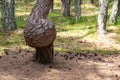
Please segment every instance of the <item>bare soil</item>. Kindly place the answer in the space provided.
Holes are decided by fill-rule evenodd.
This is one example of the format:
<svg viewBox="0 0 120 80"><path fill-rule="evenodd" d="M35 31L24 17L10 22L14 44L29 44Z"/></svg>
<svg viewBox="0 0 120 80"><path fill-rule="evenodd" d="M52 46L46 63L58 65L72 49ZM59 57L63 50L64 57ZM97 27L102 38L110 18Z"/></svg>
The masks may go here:
<svg viewBox="0 0 120 80"><path fill-rule="evenodd" d="M87 52L73 53L69 52L65 54L60 54L57 52L55 52L54 57L54 61L53 63L48 65L44 65L39 63L36 63L32 61L32 57L35 51L31 50L25 50L19 49L21 50L12 51L8 53L6 51L6 55L2 56L0 56L0 80L120 80L120 55L116 54L111 54L107 55L99 54L91 52Z"/></svg>

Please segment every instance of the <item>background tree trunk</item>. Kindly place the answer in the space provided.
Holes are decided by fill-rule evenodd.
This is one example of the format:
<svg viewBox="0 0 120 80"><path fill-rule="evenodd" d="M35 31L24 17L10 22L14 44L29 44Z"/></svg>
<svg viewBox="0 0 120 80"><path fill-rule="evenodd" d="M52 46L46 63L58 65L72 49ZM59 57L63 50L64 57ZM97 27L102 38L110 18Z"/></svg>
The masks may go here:
<svg viewBox="0 0 120 80"><path fill-rule="evenodd" d="M106 32L106 23L107 19L108 7L108 0L99 0L99 10L97 24L97 34L100 35L104 35Z"/></svg>
<svg viewBox="0 0 120 80"><path fill-rule="evenodd" d="M37 24L41 25L39 26L43 25L41 21L41 19L46 19L48 15L50 9L53 2L53 0L38 0L35 5L32 11L27 20L26 26L32 26L33 28L36 27L36 28L32 30L34 31L38 26L35 25ZM51 63L53 60L53 43L49 44L51 45L40 47L36 47L36 52L34 56L34 61L35 61L45 64ZM31 24L33 25L30 25ZM43 29L44 31L44 28Z"/></svg>
<svg viewBox="0 0 120 80"><path fill-rule="evenodd" d="M61 0L62 4L62 15L65 16L70 16L70 12L71 0Z"/></svg>
<svg viewBox="0 0 120 80"><path fill-rule="evenodd" d="M117 20L118 13L119 11L118 12L119 8L119 0L114 0L113 7L112 8L112 12L110 16L110 20L109 20L111 24L115 24Z"/></svg>
<svg viewBox="0 0 120 80"><path fill-rule="evenodd" d="M119 0L118 7L118 16L120 16L120 0Z"/></svg>
<svg viewBox="0 0 120 80"><path fill-rule="evenodd" d="M53 12L54 10L54 0L53 0L52 5L50 11Z"/></svg>
<svg viewBox="0 0 120 80"><path fill-rule="evenodd" d="M94 0L88 0L89 5L90 4L94 4Z"/></svg>
<svg viewBox="0 0 120 80"><path fill-rule="evenodd" d="M1 11L2 20L1 18L3 28L5 32L11 31L16 29L16 25L15 14L15 1L13 0L3 0L1 1L2 13Z"/></svg>
<svg viewBox="0 0 120 80"><path fill-rule="evenodd" d="M74 0L74 5L75 15L75 19L78 20L81 16L81 3L80 5L81 0Z"/></svg>

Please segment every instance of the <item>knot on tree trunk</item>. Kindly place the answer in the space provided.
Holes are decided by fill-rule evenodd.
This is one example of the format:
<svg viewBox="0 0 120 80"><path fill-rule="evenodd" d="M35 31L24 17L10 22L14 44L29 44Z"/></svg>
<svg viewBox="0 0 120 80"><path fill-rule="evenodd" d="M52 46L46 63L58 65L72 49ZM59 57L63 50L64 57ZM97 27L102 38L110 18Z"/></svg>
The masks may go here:
<svg viewBox="0 0 120 80"><path fill-rule="evenodd" d="M56 37L56 32L55 25L50 21L46 19L41 19L34 22L35 21L29 21L26 23L26 27L24 31L24 35L27 46L28 45L31 47L36 47L34 48L39 47L45 47L51 44L52 44Z"/></svg>

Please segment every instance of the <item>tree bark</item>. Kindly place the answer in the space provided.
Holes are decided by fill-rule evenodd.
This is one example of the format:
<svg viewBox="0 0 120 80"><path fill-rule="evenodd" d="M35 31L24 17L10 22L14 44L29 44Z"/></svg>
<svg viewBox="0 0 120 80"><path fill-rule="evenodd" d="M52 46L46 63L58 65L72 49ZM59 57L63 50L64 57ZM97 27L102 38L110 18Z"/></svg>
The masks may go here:
<svg viewBox="0 0 120 80"><path fill-rule="evenodd" d="M71 0L61 0L62 4L62 15L65 16L70 16L70 10L71 4Z"/></svg>
<svg viewBox="0 0 120 80"><path fill-rule="evenodd" d="M40 19L46 19L47 17L52 4L53 0L38 0L35 5L32 11L27 20L26 25L26 26L30 27L28 26L36 27L35 30L38 26L39 25L36 26L36 24L39 24L41 27L42 23L41 21L44 21ZM52 62L53 62L53 41L50 45L41 47L34 47L36 48L36 52L34 56L34 61L44 64L48 64ZM46 35L44 32L43 35ZM45 31L44 29L43 31ZM41 35L42 37L42 34Z"/></svg>
<svg viewBox="0 0 120 80"><path fill-rule="evenodd" d="M81 16L81 3L80 5L81 0L74 0L74 5L75 15L75 19L78 20Z"/></svg>
<svg viewBox="0 0 120 80"><path fill-rule="evenodd" d="M35 22L39 20L40 19L46 19L48 15L50 9L52 5L53 0L38 0L35 5L30 15L29 16L27 21L30 21Z"/></svg>
<svg viewBox="0 0 120 80"><path fill-rule="evenodd" d="M106 24L107 20L108 6L108 0L99 0L99 11L98 15L97 26L96 25L97 29L97 34L100 35L104 35L106 32Z"/></svg>
<svg viewBox="0 0 120 80"><path fill-rule="evenodd" d="M110 19L109 20L111 24L115 24L117 20L118 13L119 11L118 12L119 8L119 0L114 0L113 7L112 8L112 12L110 16Z"/></svg>
<svg viewBox="0 0 120 80"><path fill-rule="evenodd" d="M8 32L16 29L16 25L15 14L15 1L13 0L2 0L1 3L2 10L1 14L2 18L1 19L3 28L5 32Z"/></svg>
<svg viewBox="0 0 120 80"><path fill-rule="evenodd" d="M43 64L48 64L53 62L53 50L54 52L53 48L53 44L50 45L46 47L42 47L36 48L36 52L34 56L33 55L34 61L35 61L39 62Z"/></svg>
<svg viewBox="0 0 120 80"><path fill-rule="evenodd" d="M88 0L89 5L90 4L94 4L94 0Z"/></svg>
<svg viewBox="0 0 120 80"><path fill-rule="evenodd" d="M52 5L50 11L51 12L55 11L54 10L54 0L53 0Z"/></svg>
<svg viewBox="0 0 120 80"><path fill-rule="evenodd" d="M119 0L118 7L118 16L120 16L120 0Z"/></svg>

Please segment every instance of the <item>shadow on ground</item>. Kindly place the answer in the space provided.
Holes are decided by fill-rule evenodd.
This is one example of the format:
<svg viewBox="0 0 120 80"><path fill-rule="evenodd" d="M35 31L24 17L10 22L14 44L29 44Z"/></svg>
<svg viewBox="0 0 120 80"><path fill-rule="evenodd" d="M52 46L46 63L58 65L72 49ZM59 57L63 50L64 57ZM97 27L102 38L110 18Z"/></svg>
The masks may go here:
<svg viewBox="0 0 120 80"><path fill-rule="evenodd" d="M55 52L54 56L54 63L47 65L43 65L38 63L34 63L32 60L32 57L34 53L34 51L26 50L18 50L14 51L11 51L10 54L5 55L0 57L0 80L107 80L105 79L114 80L119 80L120 76L120 65L119 63L120 59L120 55L116 54L112 55L107 55L99 54L91 52L81 52L72 54L72 53L63 54L59 54L59 52Z"/></svg>

